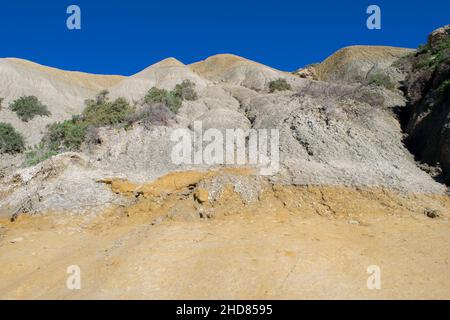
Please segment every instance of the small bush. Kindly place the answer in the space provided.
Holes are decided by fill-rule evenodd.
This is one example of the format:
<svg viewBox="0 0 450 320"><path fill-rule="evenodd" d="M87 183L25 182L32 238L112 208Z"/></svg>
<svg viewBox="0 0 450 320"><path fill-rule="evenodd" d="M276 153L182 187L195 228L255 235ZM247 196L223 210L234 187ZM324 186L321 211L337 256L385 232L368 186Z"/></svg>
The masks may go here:
<svg viewBox="0 0 450 320"><path fill-rule="evenodd" d="M4 123L0 123L0 154L7 153L11 154L23 152L24 148L24 140L20 133L17 132L10 124Z"/></svg>
<svg viewBox="0 0 450 320"><path fill-rule="evenodd" d="M43 142L41 142L25 153L25 165L28 166L33 166L47 159L58 154L58 152L49 148L49 146Z"/></svg>
<svg viewBox="0 0 450 320"><path fill-rule="evenodd" d="M152 126L164 126L168 125L170 121L173 117L173 113L171 111L166 105L162 103L157 103L159 104L148 105L141 109L137 111L127 119L128 124L131 124L137 122L141 123L144 127L148 129Z"/></svg>
<svg viewBox="0 0 450 320"><path fill-rule="evenodd" d="M417 59L414 64L414 67L417 69L425 69L434 68L436 63L436 57L431 54L430 52L426 52L426 53L420 55Z"/></svg>
<svg viewBox="0 0 450 320"><path fill-rule="evenodd" d="M149 104L156 103L164 103L166 98L168 94L168 91L164 89L159 89L155 87L152 87L147 93L145 97L144 96L144 101Z"/></svg>
<svg viewBox="0 0 450 320"><path fill-rule="evenodd" d="M166 98L165 104L174 114L178 113L179 108L182 106L182 100L175 92L171 91L172 92L169 92Z"/></svg>
<svg viewBox="0 0 450 320"><path fill-rule="evenodd" d="M128 117L134 113L134 108L130 106L124 98L119 98L111 102L108 98L108 91L105 90L99 93L95 98L86 101L86 107L81 115L73 116L71 120L54 123L48 127L48 132L43 138L40 143L26 153L26 165L34 165L53 156L62 152L71 151L79 151L83 142L90 144L99 144L101 141L98 132L98 127L125 123Z"/></svg>
<svg viewBox="0 0 450 320"><path fill-rule="evenodd" d="M269 92L272 93L276 91L281 91L290 90L292 89L285 79L279 78L281 79L279 79L269 82Z"/></svg>
<svg viewBox="0 0 450 320"><path fill-rule="evenodd" d="M450 57L450 37L448 37L439 42L433 50L433 53L435 57L436 65L437 66L438 65Z"/></svg>
<svg viewBox="0 0 450 320"><path fill-rule="evenodd" d="M169 108L173 113L177 113L182 104L182 98L174 91L169 91L152 87L147 94L144 100L147 104L152 105L156 103L161 103Z"/></svg>
<svg viewBox="0 0 450 320"><path fill-rule="evenodd" d="M153 86L148 92L144 99L144 102L150 105L157 103L161 103L168 107L173 113L177 113L182 104L182 101L185 100L192 101L198 98L197 94L194 89L195 85L192 81L188 80L184 80L181 84L177 84L173 91L168 91L164 89L159 89Z"/></svg>
<svg viewBox="0 0 450 320"><path fill-rule="evenodd" d="M78 151L85 138L87 127L85 123L77 121L73 119L71 120L67 120L63 122L54 123L48 127L48 133L42 138L41 142L25 153L25 164L28 166L33 166L45 160L62 152L71 151Z"/></svg>
<svg viewBox="0 0 450 320"><path fill-rule="evenodd" d="M126 118L126 117L134 112L134 108L132 108L124 98L119 98L112 102L109 102L107 97L102 91L95 100L87 100L86 103L87 106L83 112L80 118L82 121L89 125L96 126L114 125L123 122Z"/></svg>
<svg viewBox="0 0 450 320"><path fill-rule="evenodd" d="M442 62L450 60L450 38L444 38L439 42L432 47L428 44L426 45L420 46L416 53L417 60L416 60L414 65L416 69L434 69L439 66Z"/></svg>
<svg viewBox="0 0 450 320"><path fill-rule="evenodd" d="M22 121L26 122L32 119L36 116L48 116L51 114L48 110L47 107L40 102L37 97L33 96L25 96L18 99L11 103L10 109L15 112Z"/></svg>
<svg viewBox="0 0 450 320"><path fill-rule="evenodd" d="M0 112L2 109L2 104L4 100L5 99L0 97Z"/></svg>
<svg viewBox="0 0 450 320"><path fill-rule="evenodd" d="M174 91L174 95L178 97L182 100L192 101L197 100L198 96L194 89L195 85L192 81L188 80L184 80L181 84L177 84L175 87Z"/></svg>
<svg viewBox="0 0 450 320"><path fill-rule="evenodd" d="M76 151L80 149L81 145L84 141L87 130L87 124L83 122L78 122L72 119L60 123L56 123L52 124L49 128L48 134L44 137L44 141L51 147L49 149L59 152L64 151Z"/></svg>

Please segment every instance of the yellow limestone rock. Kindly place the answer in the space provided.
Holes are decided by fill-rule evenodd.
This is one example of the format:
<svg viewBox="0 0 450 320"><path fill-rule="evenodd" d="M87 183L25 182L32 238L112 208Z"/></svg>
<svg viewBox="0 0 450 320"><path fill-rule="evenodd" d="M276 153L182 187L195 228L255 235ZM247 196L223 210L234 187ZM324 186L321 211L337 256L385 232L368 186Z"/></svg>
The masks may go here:
<svg viewBox="0 0 450 320"><path fill-rule="evenodd" d="M201 203L204 203L208 201L209 194L208 190L207 190L203 188L198 188L195 194L195 198Z"/></svg>

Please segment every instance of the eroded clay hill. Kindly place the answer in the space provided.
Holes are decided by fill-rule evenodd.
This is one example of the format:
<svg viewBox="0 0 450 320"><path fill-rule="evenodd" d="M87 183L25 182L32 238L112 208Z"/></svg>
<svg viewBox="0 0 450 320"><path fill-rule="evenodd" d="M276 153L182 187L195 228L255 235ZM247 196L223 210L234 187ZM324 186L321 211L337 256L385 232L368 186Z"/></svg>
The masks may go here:
<svg viewBox="0 0 450 320"><path fill-rule="evenodd" d="M77 150L52 156L34 166L23 166L23 155L0 155L0 261L4 267L0 273L0 297L113 298L264 298L426 297L450 298L448 260L450 204L446 185L422 165L405 145L405 114L421 119L422 106L415 105L411 114L411 93L401 91L413 79L404 61L420 54L409 49L387 47L357 46L342 49L318 65L292 73L277 70L234 55L222 54L188 65L173 58L163 60L130 77L100 76L61 71L24 61L7 59L0 60L0 97L4 97L0 121L10 123L24 135L28 146L35 145L48 130L47 124L67 119L82 112L84 100L107 88L110 100L125 98L134 112L123 125L105 124L97 126L90 142L84 141ZM192 135L199 121L205 129L277 129L279 133L279 170L268 176L261 176L258 166L242 165L175 164L171 157L175 143L171 138L173 131L182 128ZM24 123L6 106L20 95L34 95L47 105L52 114ZM85 291L69 293L64 286L65 267L80 264L87 276ZM378 263L386 270L386 291L368 292L366 286L366 267ZM176 86L187 80L196 92L170 109L164 104ZM155 103L150 103L147 94L153 86L155 95L166 95ZM52 276L43 277L43 264ZM273 86L282 83L282 89Z"/></svg>
<svg viewBox="0 0 450 320"><path fill-rule="evenodd" d="M12 75L1 78L7 82L1 87L7 103L20 93L37 94L49 107L52 117L38 117L28 123L21 123L17 129L27 132L26 142L31 145L35 137L45 133L45 124L59 119L70 118L80 107L81 102L103 88L108 88L112 99L123 97L138 109L146 106L143 100L149 88L154 87L169 90L186 79L193 83L198 98L193 101L184 101L171 120L164 125L143 125L140 121L125 127L104 126L98 130L98 145L83 145L79 154L60 154L33 167L3 169L1 211L14 214L31 205L33 212L50 211L89 211L92 207L99 209L122 200L96 181L100 179L121 178L139 182L148 182L170 172L194 169L209 170L208 165L175 165L170 157L174 142L169 138L174 128L186 128L192 131L194 122L201 121L204 129L278 129L280 133L280 169L271 180L288 185L322 185L360 187L379 187L401 192L442 194L447 189L418 167L413 156L403 145L403 133L395 112L406 104L398 79L407 76L393 64L397 58L408 54L410 50L386 47L352 47L341 50L317 67L321 78L325 80L340 73L347 74L346 83L319 81L306 79L262 65L234 55L218 55L188 66L173 58L166 59L128 78L109 76L94 76L78 73L60 71L17 60L3 60L4 68ZM389 82L389 88L376 81L358 81L358 75L375 71L379 74L382 69ZM270 92L269 83L283 78L289 86L290 90ZM2 120L14 124L21 121L5 106L2 111ZM70 104L71 109L60 108Z"/></svg>
<svg viewBox="0 0 450 320"><path fill-rule="evenodd" d="M340 50L319 64L314 67L319 80L338 82L356 82L366 78L368 73L372 70L378 71L383 70L390 72L390 68L393 63L414 50L403 48L380 46L351 46Z"/></svg>
<svg viewBox="0 0 450 320"><path fill-rule="evenodd" d="M8 58L0 60L0 98L3 98L0 114L0 121L10 123L25 136L28 145L33 145L37 143L45 132L48 124L67 119L74 115L79 114L83 109L85 100L94 96L100 91L106 89L122 80L122 76L97 75L78 72L65 71L40 65L26 60ZM17 118L16 114L8 109L7 105L22 96L35 96L46 105L51 113L50 117L41 117L33 119L30 123L25 123Z"/></svg>

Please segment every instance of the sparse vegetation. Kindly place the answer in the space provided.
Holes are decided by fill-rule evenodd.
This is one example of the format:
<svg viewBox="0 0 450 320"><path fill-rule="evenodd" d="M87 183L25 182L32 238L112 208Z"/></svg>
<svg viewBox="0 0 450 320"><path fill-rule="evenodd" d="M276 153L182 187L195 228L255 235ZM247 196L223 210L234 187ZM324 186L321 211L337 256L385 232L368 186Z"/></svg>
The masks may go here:
<svg viewBox="0 0 450 320"><path fill-rule="evenodd" d="M169 92L165 102L166 106L175 114L179 112L178 111L182 104L182 99L178 96L172 91L170 92Z"/></svg>
<svg viewBox="0 0 450 320"><path fill-rule="evenodd" d="M2 109L2 104L4 100L4 98L0 97L0 112Z"/></svg>
<svg viewBox="0 0 450 320"><path fill-rule="evenodd" d="M432 50L432 54L435 56L435 60L436 66L438 65L445 60L449 59L450 57L450 40L448 37L447 39L442 41Z"/></svg>
<svg viewBox="0 0 450 320"><path fill-rule="evenodd" d="M135 112L135 113L126 119L129 125L133 123L138 122L143 125L147 130L152 126L156 125L163 126L168 125L170 121L173 117L173 113L165 104L161 103L156 103L158 104L147 105L140 109Z"/></svg>
<svg viewBox="0 0 450 320"><path fill-rule="evenodd" d="M155 87L152 87L147 93L145 97L144 96L144 101L149 104L156 103L164 103L165 101L165 99L168 93L168 91L164 89L160 89Z"/></svg>
<svg viewBox="0 0 450 320"><path fill-rule="evenodd" d="M49 148L44 142L42 142L32 148L25 153L25 165L28 166L33 166L49 158L58 154L58 152Z"/></svg>
<svg viewBox="0 0 450 320"><path fill-rule="evenodd" d="M290 90L292 89L290 84L288 84L286 80L281 78L278 79L270 82L269 83L269 92L272 93L276 91L281 91Z"/></svg>
<svg viewBox="0 0 450 320"><path fill-rule="evenodd" d="M107 91L101 91L95 98L86 101L86 107L82 114L77 116L72 117L72 119L55 123L49 126L47 134L43 137L40 143L26 153L26 165L34 165L64 151L79 151L83 142L96 143L100 141L98 134L98 127L121 124L126 122L127 117L133 114L134 110L125 99L119 98L114 101L109 101Z"/></svg>
<svg viewBox="0 0 450 320"><path fill-rule="evenodd" d="M195 85L192 81L188 80L184 80L181 84L177 84L175 87L174 91L173 91L175 96L180 98L182 100L192 101L197 100L198 96L194 89Z"/></svg>
<svg viewBox="0 0 450 320"><path fill-rule="evenodd" d="M443 100L450 95L450 79L446 79L448 80L443 81L438 88L437 88L435 93L438 99L442 101Z"/></svg>
<svg viewBox="0 0 450 320"><path fill-rule="evenodd" d="M0 154L8 153L9 154L21 153L24 149L24 140L21 134L16 131L10 124L4 123L0 123Z"/></svg>
<svg viewBox="0 0 450 320"><path fill-rule="evenodd" d="M16 112L17 115L22 121L27 122L32 119L36 116L48 116L51 114L48 110L47 107L40 102L37 97L33 96L23 96L11 103L10 108L12 111Z"/></svg>
<svg viewBox="0 0 450 320"><path fill-rule="evenodd" d="M381 87L383 87L389 90L393 90L396 89L396 84L389 76L389 75L381 73L374 73L367 76L366 83L370 85L375 85Z"/></svg>
<svg viewBox="0 0 450 320"><path fill-rule="evenodd" d="M102 126L111 125L115 125L123 122L126 118L128 116L134 112L134 108L132 108L124 98L119 98L114 101L110 102L108 98L108 91L101 91L95 99L85 101L86 107L82 114L80 118L83 123L97 127Z"/></svg>
<svg viewBox="0 0 450 320"><path fill-rule="evenodd" d="M172 112L176 114L181 106L183 100L193 101L197 99L198 97L194 89L195 85L192 81L188 80L184 80L181 84L177 84L173 91L168 91L164 89L159 89L153 86L148 92L144 99L145 103L151 105L157 103L161 103L168 107Z"/></svg>
<svg viewBox="0 0 450 320"><path fill-rule="evenodd" d="M25 161L26 165L36 165L36 164L62 152L71 151L78 151L85 138L87 126L87 124L74 117L73 119L55 123L48 127L48 133L44 136L39 144L26 152L26 157Z"/></svg>
<svg viewBox="0 0 450 320"><path fill-rule="evenodd" d="M169 91L152 87L149 91L144 99L147 104L151 105L157 103L161 103L168 107L173 113L177 113L182 104L182 99L173 91Z"/></svg>
<svg viewBox="0 0 450 320"><path fill-rule="evenodd" d="M412 55L402 61L404 68L408 73L403 86L408 103L406 107L406 116L402 124L407 134L405 144L415 156L416 160L436 169L436 171L429 171L435 177L448 184L450 181L449 140L443 137L448 137L450 132L450 124L448 116L448 104L450 97L450 30L447 26L429 35L427 44L422 46Z"/></svg>
<svg viewBox="0 0 450 320"><path fill-rule="evenodd" d="M86 133L87 127L88 125L84 122L74 119L70 120L67 120L63 122L53 124L49 127L49 131L46 137L47 143L50 143L51 149L59 152L64 151L77 151L80 147L84 140Z"/></svg>
<svg viewBox="0 0 450 320"><path fill-rule="evenodd" d="M450 60L450 37L442 40L438 43L432 47L428 44L420 46L417 51L416 54L417 59L415 65L416 69L424 69L429 68L434 69L445 60Z"/></svg>

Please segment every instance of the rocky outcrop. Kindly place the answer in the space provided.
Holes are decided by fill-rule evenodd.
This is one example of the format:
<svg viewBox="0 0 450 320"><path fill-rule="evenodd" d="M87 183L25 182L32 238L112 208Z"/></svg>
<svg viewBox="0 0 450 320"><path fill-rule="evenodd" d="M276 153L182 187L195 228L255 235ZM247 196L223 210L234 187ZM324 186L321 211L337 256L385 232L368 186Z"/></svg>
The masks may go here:
<svg viewBox="0 0 450 320"><path fill-rule="evenodd" d="M316 69L317 64L313 65L309 65L303 68L301 68L293 72L293 74L298 76L301 78L313 80L318 80Z"/></svg>
<svg viewBox="0 0 450 320"><path fill-rule="evenodd" d="M182 128L192 135L196 129L195 122L201 120L203 132L208 129L279 129L279 171L270 178L271 182L283 185L322 186L337 186L381 188L407 193L444 194L446 187L435 181L418 167L413 156L402 143L403 133L393 108L404 104L404 98L401 91L374 84L358 82L358 76L373 72L375 62L379 72L396 72L397 67L392 65L397 58L409 52L405 49L372 47L351 47L343 50L313 69L321 71L322 81L284 72L232 55L218 55L191 65L185 65L172 57L149 67L136 75L123 79L109 88L112 98L124 96L131 102L141 100L151 87L170 89L185 79L194 82L198 100L183 102L177 114L167 122L145 124L138 121L128 125L103 127L98 130L98 144L84 144L76 157L69 154L53 157L36 167L18 170L9 169L10 160L0 161L0 169L4 168L0 182L0 210L11 211L62 211L89 212L120 202L120 197L99 181L107 181L110 177L137 182L152 181L175 171L197 170L202 171L215 170L218 166L205 163L176 163L171 159L175 143L171 137L174 129ZM268 92L269 82L281 78L289 83L291 90ZM16 176L23 176L34 170L53 173L44 179L39 173L26 181L13 182ZM421 90L410 90L410 101L421 101ZM65 87L55 87L59 95L71 93ZM30 122L29 128L32 133L43 129ZM438 71L429 77L445 78ZM192 150L198 148L192 139ZM55 71L58 79L64 74ZM416 88L415 82L411 80L411 88ZM35 91L43 94L40 86ZM443 115L435 115L440 119L445 119ZM93 87L85 90L94 93ZM78 90L74 83L72 90ZM80 93L78 100L85 96ZM400 69L397 74L403 76Z"/></svg>
<svg viewBox="0 0 450 320"><path fill-rule="evenodd" d="M405 117L405 129L407 134L406 143L409 148L415 155L417 160L442 169L442 178L450 184L450 26L446 26L435 31L429 36L428 43L417 51L418 52L406 58L403 64L409 72L405 85L406 96L409 100Z"/></svg>

